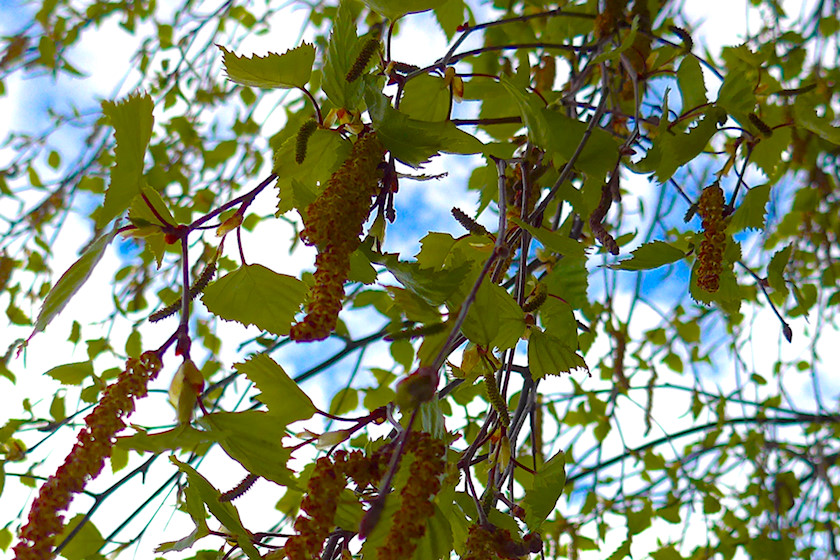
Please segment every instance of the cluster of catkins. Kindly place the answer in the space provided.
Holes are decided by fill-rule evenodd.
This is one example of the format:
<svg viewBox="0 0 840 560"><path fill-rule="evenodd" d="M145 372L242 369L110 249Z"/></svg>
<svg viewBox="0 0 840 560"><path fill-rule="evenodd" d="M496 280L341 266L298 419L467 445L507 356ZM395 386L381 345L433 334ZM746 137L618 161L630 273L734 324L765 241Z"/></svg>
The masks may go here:
<svg viewBox="0 0 840 560"><path fill-rule="evenodd" d="M724 192L717 183L704 188L698 203L698 213L702 219L704 237L701 243L698 259L697 280L698 286L709 292L716 292L719 288L723 257L726 241L724 215Z"/></svg>
<svg viewBox="0 0 840 560"><path fill-rule="evenodd" d="M307 491L301 504L301 512L294 524L296 534L288 539L276 558L288 558L288 560L314 560L320 558L323 544L332 530L341 492L345 488L348 478L354 481L359 491L380 480L390 458L390 452L377 452L368 457L360 451L337 451L330 457L322 457L317 460L314 469L307 485Z"/></svg>
<svg viewBox="0 0 840 560"><path fill-rule="evenodd" d="M538 533L529 533L521 540L512 536L509 530L489 524L475 524L470 527L465 547L465 552L460 560L518 560L533 553L539 553L542 549L543 543Z"/></svg>
<svg viewBox="0 0 840 560"><path fill-rule="evenodd" d="M355 143L347 159L331 176L325 189L307 208L301 238L305 244L317 247L315 280L307 307L307 314L303 321L292 326L290 337L297 341L311 341L324 339L334 330L342 304L344 293L343 285L349 273L350 265L350 254L358 248L363 225L369 214L372 196L376 195L380 177L379 165L385 150L374 132L362 135Z"/></svg>
<svg viewBox="0 0 840 560"><path fill-rule="evenodd" d="M61 513L69 507L73 495L82 491L88 479L95 478L103 468L105 459L110 456L115 441L114 435L127 426L122 419L134 411L134 399L146 396L148 381L154 378L161 369L161 362L156 352L146 352L138 358L129 359L117 382L106 389L99 403L85 419L85 426L78 435L76 443L62 465L43 485L30 511L27 524L21 529L19 542L14 548L16 560L40 560L51 557L55 538L63 530L63 517Z"/></svg>
<svg viewBox="0 0 840 560"><path fill-rule="evenodd" d="M411 432L406 448L413 457L413 461L410 466L408 481L400 492L400 506L394 516L394 520L383 546L377 550L379 560L401 560L412 557L419 541L425 533L428 520L434 515L434 505L431 501L441 488L441 476L445 469L445 443L423 432Z"/></svg>

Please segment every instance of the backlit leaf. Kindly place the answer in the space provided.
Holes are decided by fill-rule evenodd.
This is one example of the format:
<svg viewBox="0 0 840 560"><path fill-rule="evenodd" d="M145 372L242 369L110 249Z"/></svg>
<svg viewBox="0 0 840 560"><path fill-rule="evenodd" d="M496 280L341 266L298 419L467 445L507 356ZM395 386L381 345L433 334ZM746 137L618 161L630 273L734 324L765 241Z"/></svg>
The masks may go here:
<svg viewBox="0 0 840 560"><path fill-rule="evenodd" d="M285 465L291 455L291 449L283 447L280 442L286 435L286 425L278 420L276 416L263 411L252 410L235 413L223 412L204 415L197 422L210 430L210 436L219 441L226 453L252 473L282 485L296 484L292 473Z"/></svg>
<svg viewBox="0 0 840 560"><path fill-rule="evenodd" d="M86 379L94 374L93 366L91 361L87 361L61 365L51 369L44 374L56 380L65 385L80 385Z"/></svg>
<svg viewBox="0 0 840 560"><path fill-rule="evenodd" d="M88 279L96 266L104 254L106 249L116 234L116 229L102 236L88 248L76 262L64 273L45 298L38 316L34 329L27 340L31 339L37 333L43 331L46 327L63 309L70 300Z"/></svg>
<svg viewBox="0 0 840 560"><path fill-rule="evenodd" d="M266 88L284 88L303 87L309 80L316 53L314 45L303 43L301 45L282 54L270 53L265 56L255 55L251 57L239 56L223 47L217 46L223 53L223 62L227 75L230 80L242 85Z"/></svg>
<svg viewBox="0 0 840 560"><path fill-rule="evenodd" d="M545 247L553 252L572 257L585 257L585 246L566 235L558 231L551 231L547 229L532 227L515 217L508 218L514 223L527 231Z"/></svg>
<svg viewBox="0 0 840 560"><path fill-rule="evenodd" d="M655 268L675 262L685 257L685 253L681 250L667 243L660 241L656 241L647 243L632 251L632 257L621 261L619 263L608 265L609 268L623 270L646 270Z"/></svg>
<svg viewBox="0 0 840 560"><path fill-rule="evenodd" d="M677 71L678 86L681 94L682 102L682 111L685 112L707 103L706 89L702 70L699 61L693 56L685 56L681 62Z"/></svg>
<svg viewBox="0 0 840 560"><path fill-rule="evenodd" d="M244 362L234 364L234 368L254 382L261 394L257 396L258 400L267 406L272 416L279 417L277 422L285 424L311 417L317 410L309 398L300 388L272 358L266 354L255 354Z"/></svg>
<svg viewBox="0 0 840 560"><path fill-rule="evenodd" d="M526 489L523 503L526 513L525 521L531 531L536 531L552 512L564 489L566 477L565 468L565 453L560 451L539 468L530 487Z"/></svg>
<svg viewBox="0 0 840 560"><path fill-rule="evenodd" d="M241 548L251 560L259 560L261 556L252 543L250 535L241 522L238 512L232 503L219 501L221 493L190 465L180 461L174 455L169 458L179 469L187 475L188 484L196 488L201 498L213 515L226 529L232 533Z"/></svg>
<svg viewBox="0 0 840 560"><path fill-rule="evenodd" d="M356 109L362 98L365 80L346 81L346 76L355 61L356 57L362 46L362 41L358 38L353 14L349 2L340 2L337 15L333 22L322 72L322 81L321 86L328 99L338 108Z"/></svg>
<svg viewBox="0 0 840 560"><path fill-rule="evenodd" d="M386 97L377 91L367 97L368 108L379 138L383 144L397 159L410 166L417 167L439 153L473 154L483 152L484 144L473 136L459 129L451 121L429 122L413 119L391 107Z"/></svg>
<svg viewBox="0 0 840 560"><path fill-rule="evenodd" d="M97 227L103 227L128 208L133 198L139 193L144 183L143 174L145 153L151 137L153 122L153 100L147 93L141 96L136 94L119 103L108 101L103 102L102 107L104 113L109 119L115 131L116 142L115 155L115 164L110 173L110 182L105 195L105 200L97 216Z"/></svg>
<svg viewBox="0 0 840 560"><path fill-rule="evenodd" d="M69 560L87 560L90 558L97 558L99 549L105 544L104 539L98 529L82 514L78 514L67 522L60 536L56 537L58 542L62 542L79 524L84 523L78 531L61 551L61 556Z"/></svg>
<svg viewBox="0 0 840 560"><path fill-rule="evenodd" d="M770 184L764 184L748 190L742 201L732 216L728 229L731 234L749 228L760 229L764 228L765 218L765 207L769 200L770 190Z"/></svg>
<svg viewBox="0 0 840 560"><path fill-rule="evenodd" d="M571 347L555 336L545 333L538 329L532 329L528 341L528 363L533 379L540 379L547 375L558 375L579 368L588 371L588 368L583 358Z"/></svg>
<svg viewBox="0 0 840 560"><path fill-rule="evenodd" d="M285 335L289 333L291 324L304 298L305 286L301 281L290 276L276 273L261 265L255 264L244 266L220 278L205 289L202 300L210 311L223 319L236 321L246 325L255 325L259 328L278 335Z"/></svg>

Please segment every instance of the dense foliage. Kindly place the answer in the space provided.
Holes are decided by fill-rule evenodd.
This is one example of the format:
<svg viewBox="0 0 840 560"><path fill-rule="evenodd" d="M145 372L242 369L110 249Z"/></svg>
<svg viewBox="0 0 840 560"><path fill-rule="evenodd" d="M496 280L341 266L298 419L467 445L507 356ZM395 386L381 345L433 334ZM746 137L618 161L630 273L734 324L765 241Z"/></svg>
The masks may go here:
<svg viewBox="0 0 840 560"><path fill-rule="evenodd" d="M0 300L8 318L0 382L13 398L0 417L0 546L19 559L149 556L151 547L171 558L380 559L653 558L836 558L838 554L838 385L831 377L838 338L840 195L838 8L836 0L806 2L798 15L776 0L732 6L753 18L722 47L707 43L680 2L652 0L579 2L419 0L264 3L46 0L5 21L0 90L19 101L46 87L48 108L10 127L0 159ZM134 54L105 70L80 53L103 29ZM125 75L100 104L80 85L102 72ZM244 43L270 37L271 52L246 50Z"/></svg>

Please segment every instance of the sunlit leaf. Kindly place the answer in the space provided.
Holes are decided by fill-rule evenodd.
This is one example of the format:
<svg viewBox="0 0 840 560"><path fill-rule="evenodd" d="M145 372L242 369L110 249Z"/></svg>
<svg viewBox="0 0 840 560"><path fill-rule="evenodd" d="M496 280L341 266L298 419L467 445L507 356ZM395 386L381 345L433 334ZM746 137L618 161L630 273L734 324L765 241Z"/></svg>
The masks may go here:
<svg viewBox="0 0 840 560"><path fill-rule="evenodd" d="M227 75L230 80L242 85L266 88L284 88L303 87L309 80L316 53L314 45L303 43L301 45L282 54L270 53L265 56L255 55L251 57L239 56L222 46L216 45L223 53L223 62Z"/></svg>
<svg viewBox="0 0 840 560"><path fill-rule="evenodd" d="M286 425L279 421L276 416L263 411L252 410L235 413L221 412L204 415L197 422L209 429L211 437L217 439L227 454L242 465L252 473L282 485L296 484L292 473L285 465L291 455L291 449L283 447L280 442L286 435Z"/></svg>
<svg viewBox="0 0 840 560"><path fill-rule="evenodd" d="M202 300L210 311L223 319L236 321L246 325L255 325L259 328L278 335L288 335L294 317L304 299L305 287L301 281L293 277L276 273L261 265L254 264L244 266L220 278L205 289Z"/></svg>
<svg viewBox="0 0 840 560"><path fill-rule="evenodd" d="M278 417L277 422L285 425L289 423L311 417L317 410L310 399L274 360L266 354L255 354L246 361L234 364L234 368L254 382L261 394L257 396L258 400L266 405L273 416Z"/></svg>
<svg viewBox="0 0 840 560"><path fill-rule="evenodd" d="M770 189L770 185L766 184L752 188L748 191L732 216L728 229L732 234L747 228L761 229L764 228L766 210L764 209L769 201Z"/></svg>
<svg viewBox="0 0 840 560"><path fill-rule="evenodd" d="M528 341L528 362L532 377L536 380L548 375L559 375L579 368L588 371L588 368L582 356L576 353L574 349L555 336L543 332L538 329L532 329Z"/></svg>
<svg viewBox="0 0 840 560"><path fill-rule="evenodd" d="M180 449L190 450L203 443L214 440L213 436L207 432L194 429L188 424L183 424L172 429L152 434L144 432L139 432L130 436L122 436L117 438L116 446L125 449L158 454L164 451Z"/></svg>
<svg viewBox="0 0 840 560"><path fill-rule="evenodd" d="M427 74L423 74L407 82L400 104L400 111L410 118L425 121L443 121L449 117L450 101L451 96L449 88L446 86L443 78Z"/></svg>
<svg viewBox="0 0 840 560"><path fill-rule="evenodd" d="M675 262L685 257L685 253L681 250L667 243L660 241L656 241L647 243L632 251L632 257L614 264L608 265L609 268L623 270L647 270L652 269Z"/></svg>
<svg viewBox="0 0 840 560"><path fill-rule="evenodd" d="M56 380L65 385L79 385L94 373L93 366L91 361L86 361L60 365L49 370L44 374Z"/></svg>
<svg viewBox="0 0 840 560"><path fill-rule="evenodd" d="M527 231L545 247L553 252L566 256L573 257L585 257L585 246L582 244L558 231L551 231L547 229L533 227L515 217L508 218L514 223Z"/></svg>
<svg viewBox="0 0 840 560"><path fill-rule="evenodd" d="M98 555L98 551L106 542L99 531L92 522L87 519L84 514L77 514L67 522L60 536L58 536L58 542L63 542L78 525L83 524L61 551L61 556L69 560L87 560Z"/></svg>
<svg viewBox="0 0 840 560"><path fill-rule="evenodd" d="M103 112L109 119L115 131L116 142L115 155L115 165L111 169L109 186L106 192L104 203L97 214L97 225L102 228L128 208L132 200L140 191L143 184L144 157L151 137L153 124L153 102L151 96L145 95L132 95L122 102L117 103L106 101L102 103Z"/></svg>
<svg viewBox="0 0 840 560"><path fill-rule="evenodd" d="M88 279L116 234L116 229L102 236L87 249L82 255L61 277L49 292L44 300L33 330L28 339L32 338L37 333L43 331L46 327L63 309L70 300Z"/></svg>
<svg viewBox="0 0 840 560"><path fill-rule="evenodd" d="M677 78L682 100L682 108L683 112L702 106L708 102L706 92L705 82L700 64L696 57L692 56L685 56L678 67L677 74Z"/></svg>
<svg viewBox="0 0 840 560"><path fill-rule="evenodd" d="M483 152L484 144L475 137L459 129L452 121L430 122L413 119L391 107L386 97L380 93L372 92L367 98L368 108L379 138L383 144L396 158L410 166L417 167L439 153L473 154Z"/></svg>
<svg viewBox="0 0 840 560"><path fill-rule="evenodd" d="M775 253L770 262L767 269L767 279L770 285L775 290L787 294L788 292L784 277L784 271L790 259L793 247L794 245L790 244L783 249Z"/></svg>
<svg viewBox="0 0 840 560"><path fill-rule="evenodd" d="M187 475L188 484L196 488L201 498L215 518L229 531L234 535L238 544L250 560L259 560L261 556L252 543L249 532L243 526L235 506L229 502L219 502L221 493L214 487L190 465L179 461L174 455L169 458L179 469Z"/></svg>
<svg viewBox="0 0 840 560"><path fill-rule="evenodd" d="M531 531L537 531L541 525L548 517L554 509L564 489L566 477L565 470L565 453L560 451L538 469L531 486L526 488L523 503L526 513L525 521Z"/></svg>
<svg viewBox="0 0 840 560"><path fill-rule="evenodd" d="M362 42L357 36L353 13L349 2L341 2L331 28L323 70L321 87L328 98L338 108L356 109L362 98L365 80L346 81L346 76L362 46Z"/></svg>

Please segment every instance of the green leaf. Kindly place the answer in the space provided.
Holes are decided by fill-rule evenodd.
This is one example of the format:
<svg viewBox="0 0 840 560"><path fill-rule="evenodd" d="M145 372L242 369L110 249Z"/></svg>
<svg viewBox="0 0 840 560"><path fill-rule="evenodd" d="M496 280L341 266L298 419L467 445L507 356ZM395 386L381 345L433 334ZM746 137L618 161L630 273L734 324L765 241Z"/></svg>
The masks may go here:
<svg viewBox="0 0 840 560"><path fill-rule="evenodd" d="M536 239L547 249L565 256L579 258L585 257L585 246L567 235L557 231L552 231L542 228L533 227L512 215L509 219L518 226L528 232Z"/></svg>
<svg viewBox="0 0 840 560"><path fill-rule="evenodd" d="M647 270L655 268L678 261L686 256L683 251L667 243L660 241L656 241L647 243L632 251L632 258L620 261L619 263L608 265L608 268L622 270Z"/></svg>
<svg viewBox="0 0 840 560"><path fill-rule="evenodd" d="M395 254L379 254L367 249L366 253L369 259L373 262L384 265L405 288L429 303L436 306L441 305L449 299L453 294L464 286L465 280L471 269L470 263L465 262L452 268L440 270L434 267L424 267L415 262L400 261Z"/></svg>
<svg viewBox="0 0 840 560"><path fill-rule="evenodd" d="M242 85L266 88L303 88L309 81L316 53L314 45L305 43L280 55L272 52L263 57L255 55L250 58L243 56L238 56L224 47L217 45L223 54L223 64L228 77L232 81Z"/></svg>
<svg viewBox="0 0 840 560"><path fill-rule="evenodd" d="M270 413L276 418L278 423L286 424L299 420L310 418L317 410L310 399L300 388L272 358L266 354L255 354L244 362L236 363L232 366L237 370L245 375L254 383L261 392L256 398L267 406Z"/></svg>
<svg viewBox="0 0 840 560"><path fill-rule="evenodd" d="M384 146L400 161L413 167L418 167L440 152L460 154L472 154L484 152L484 144L475 137L459 129L451 121L435 122L428 122L410 118L405 114L391 107L387 97L378 92L372 92L367 98L368 108L379 138Z"/></svg>
<svg viewBox="0 0 840 560"><path fill-rule="evenodd" d="M439 24L446 35L448 40L451 40L453 36L457 31L458 26L466 21L465 14L465 5L463 0L447 0L435 9L435 16Z"/></svg>
<svg viewBox="0 0 840 560"><path fill-rule="evenodd" d="M253 325L277 335L287 335L295 315L298 311L304 298L305 286L301 281L290 276L276 273L261 265L255 264L244 266L220 278L205 289L202 300L210 311L223 319L236 321L246 325Z"/></svg>
<svg viewBox="0 0 840 560"><path fill-rule="evenodd" d="M840 145L840 128L834 125L830 117L824 116L818 116L816 110L817 98L815 94L797 96L794 106L794 112L797 124L814 133L823 139L836 145Z"/></svg>
<svg viewBox="0 0 840 560"><path fill-rule="evenodd" d="M252 473L284 486L295 484L294 475L285 465L291 455L291 449L283 447L280 442L286 435L286 425L278 421L277 416L261 411L251 411L233 413L224 412L205 415L197 421L210 430L210 436L218 440L227 454Z"/></svg>
<svg viewBox="0 0 840 560"><path fill-rule="evenodd" d="M104 539L97 528L89 521L85 522L86 518L84 514L78 514L67 522L62 531L61 535L57 538L57 542L62 542L79 524L84 522L85 523L61 551L61 556L69 560L89 560L103 557L97 552L105 543Z"/></svg>
<svg viewBox="0 0 840 560"><path fill-rule="evenodd" d="M771 287L775 290L782 293L787 294L788 292L784 277L784 271L790 259L793 245L789 244L787 247L775 253L770 262L767 269L767 279Z"/></svg>
<svg viewBox="0 0 840 560"><path fill-rule="evenodd" d="M528 365L534 380L540 379L547 375L557 375L579 368L589 371L584 359L572 348L558 338L535 328L531 330L528 342Z"/></svg>
<svg viewBox="0 0 840 560"><path fill-rule="evenodd" d="M451 99L450 89L445 84L443 78L426 74L422 74L407 82L405 86L403 96L400 102L400 112L413 119L424 121L443 121L449 118Z"/></svg>
<svg viewBox="0 0 840 560"><path fill-rule="evenodd" d="M674 172L681 166L695 159L707 146L711 138L717 131L717 120L720 114L719 110L712 108L703 113L702 119L692 128L685 132L678 132L674 134L666 132L658 137L655 145L660 151L655 157L659 160L655 162L657 180L663 183L673 176ZM648 155L640 164L647 160Z"/></svg>
<svg viewBox="0 0 840 560"><path fill-rule="evenodd" d="M362 0L369 8L390 20L393 21L407 14L424 12L441 6L447 0L402 0L398 1L390 0Z"/></svg>
<svg viewBox="0 0 840 560"><path fill-rule="evenodd" d="M729 233L734 233L748 228L763 229L765 222L765 207L769 200L770 190L770 184L764 184L748 190L743 200L734 213L728 226Z"/></svg>
<svg viewBox="0 0 840 560"><path fill-rule="evenodd" d="M521 308L505 289L486 280L480 286L475 299L468 312L461 330L468 339L481 346L505 349L513 347L517 342L525 330L524 313ZM453 313L457 312L452 308Z"/></svg>
<svg viewBox="0 0 840 560"><path fill-rule="evenodd" d="M106 191L104 203L97 216L97 227L102 228L128 208L133 198L139 194L144 183L143 179L144 157L151 137L153 124L153 102L149 94L143 95L132 95L120 103L105 101L102 105L103 112L109 119L115 131L116 142L115 155L115 166L111 168L109 186Z"/></svg>
<svg viewBox="0 0 840 560"><path fill-rule="evenodd" d="M345 1L340 3L337 15L333 21L323 68L321 86L328 99L338 108L356 109L361 100L364 90L364 80L347 81L346 76L362 47L362 43L357 36L353 12L350 6L350 2Z"/></svg>
<svg viewBox="0 0 840 560"><path fill-rule="evenodd" d="M525 522L531 531L537 531L541 525L553 511L564 489L566 477L565 468L565 453L560 451L540 467L533 479L532 485L526 489L523 501L526 514Z"/></svg>
<svg viewBox="0 0 840 560"><path fill-rule="evenodd" d="M503 77L501 82L516 102L524 123L528 129L531 140L551 154L556 168L570 160L581 142L588 127L587 123L568 117L560 112L544 108L537 95L530 95ZM584 172L596 176L602 176L614 166L618 156L618 141L607 132L596 126L576 161L575 166Z"/></svg>
<svg viewBox="0 0 840 560"><path fill-rule="evenodd" d="M249 532L243 526L235 506L230 502L220 502L218 497L222 494L191 466L180 461L174 455L169 458L179 469L187 475L189 485L193 486L197 489L200 496L210 511L223 526L234 535L239 546L251 560L260 560L261 556L252 543Z"/></svg>
<svg viewBox="0 0 840 560"><path fill-rule="evenodd" d="M104 254L106 249L116 234L116 228L101 237L89 247L75 263L66 271L52 288L44 300L34 328L27 341L39 332L43 331L47 326L63 309L73 296L89 278L93 270Z"/></svg>
<svg viewBox="0 0 840 560"><path fill-rule="evenodd" d="M49 370L44 374L56 380L65 385L80 385L86 379L94 374L93 366L91 361L71 363L55 367Z"/></svg>
<svg viewBox="0 0 840 560"><path fill-rule="evenodd" d="M7 526L0 530L0 549L6 551L11 543L13 537L11 532ZM2 466L0 466L0 472L2 472Z"/></svg>
<svg viewBox="0 0 840 560"><path fill-rule="evenodd" d="M139 432L130 436L117 437L116 445L122 449L153 453L158 454L168 450L193 450L200 444L210 441L215 441L212 435L206 432L197 430L185 424L172 429L150 435L145 432Z"/></svg>
<svg viewBox="0 0 840 560"><path fill-rule="evenodd" d="M331 175L344 161L350 153L352 143L343 139L338 132L318 128L309 138L306 157L302 163L298 164L295 159L296 140L294 136L286 140L274 154L273 172L278 175L277 183L279 191L278 213L284 213L296 208L303 211L323 189Z"/></svg>
<svg viewBox="0 0 840 560"><path fill-rule="evenodd" d="M754 91L754 84L744 73L736 71L732 71L725 74L724 81L719 90L716 105L722 108L729 114L739 118L754 111L756 102Z"/></svg>
<svg viewBox="0 0 840 560"><path fill-rule="evenodd" d="M703 74L699 61L693 56L685 56L681 62L677 72L678 86L681 94L682 102L682 109L683 113L690 110L705 104L708 102Z"/></svg>

